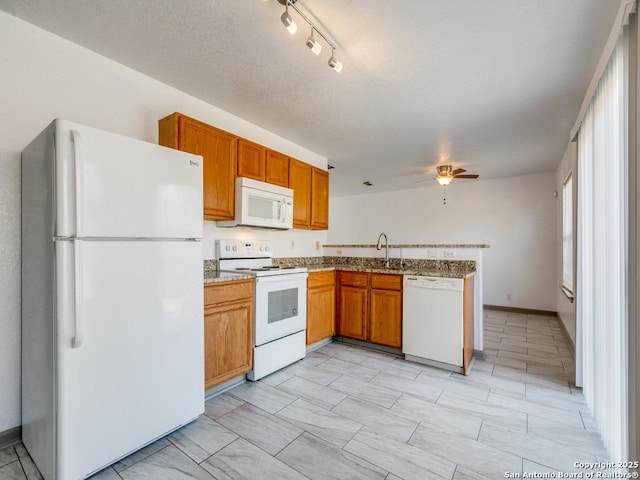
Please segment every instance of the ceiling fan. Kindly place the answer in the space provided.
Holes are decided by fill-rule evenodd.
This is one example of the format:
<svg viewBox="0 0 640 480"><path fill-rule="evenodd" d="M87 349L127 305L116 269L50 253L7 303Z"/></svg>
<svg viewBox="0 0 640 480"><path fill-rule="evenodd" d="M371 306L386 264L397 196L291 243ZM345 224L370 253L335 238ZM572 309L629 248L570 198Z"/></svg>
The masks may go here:
<svg viewBox="0 0 640 480"><path fill-rule="evenodd" d="M463 174L467 170L460 168L453 170L452 165L438 165L437 168L437 175L435 179L438 183L444 187L448 185L454 178L471 179L475 179L480 176L477 174Z"/></svg>
<svg viewBox="0 0 640 480"><path fill-rule="evenodd" d="M465 179L475 179L480 176L477 174L463 174L467 170L460 168L453 170L452 165L438 165L437 168L437 175L434 179L444 188L450 184L452 180L456 178ZM443 204L446 204L446 189L443 199Z"/></svg>

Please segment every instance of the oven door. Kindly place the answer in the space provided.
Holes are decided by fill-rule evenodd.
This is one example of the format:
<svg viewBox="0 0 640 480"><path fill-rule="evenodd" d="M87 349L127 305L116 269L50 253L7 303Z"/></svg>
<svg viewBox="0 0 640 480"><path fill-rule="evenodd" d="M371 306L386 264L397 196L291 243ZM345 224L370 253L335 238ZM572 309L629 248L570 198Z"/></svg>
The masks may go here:
<svg viewBox="0 0 640 480"><path fill-rule="evenodd" d="M306 286L307 273L297 273L268 276L256 278L255 301L255 345L259 346L269 342L306 329Z"/></svg>

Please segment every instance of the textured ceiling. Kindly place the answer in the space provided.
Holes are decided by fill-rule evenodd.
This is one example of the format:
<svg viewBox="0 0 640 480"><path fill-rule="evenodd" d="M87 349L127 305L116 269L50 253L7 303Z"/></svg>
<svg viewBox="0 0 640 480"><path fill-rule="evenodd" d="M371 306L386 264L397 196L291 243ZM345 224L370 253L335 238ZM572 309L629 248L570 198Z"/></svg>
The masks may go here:
<svg viewBox="0 0 640 480"><path fill-rule="evenodd" d="M331 173L332 196L433 185L431 178L437 163L449 163L479 174L482 179L551 171L558 165L587 88L614 21L621 0L406 0L402 2L375 0L299 0L296 4L338 44L336 55L345 67L338 75L326 65L330 50L326 45L318 58L303 45L309 30L295 12L290 12L300 29L291 37L278 19L285 9L275 0L0 0L0 9L104 55L228 111L327 157L336 168ZM364 179L373 182L373 187L362 186Z"/></svg>

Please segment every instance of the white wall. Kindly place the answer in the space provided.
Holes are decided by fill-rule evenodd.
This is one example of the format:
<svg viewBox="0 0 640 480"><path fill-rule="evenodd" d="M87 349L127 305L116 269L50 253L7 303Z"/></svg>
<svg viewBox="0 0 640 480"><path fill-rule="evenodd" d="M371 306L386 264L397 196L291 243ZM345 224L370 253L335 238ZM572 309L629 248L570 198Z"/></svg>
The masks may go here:
<svg viewBox="0 0 640 480"><path fill-rule="evenodd" d="M577 166L577 143L569 143L566 149L561 162L556 173L556 190L558 191L556 236L557 252L556 283L558 286L562 285L563 269L562 240L562 203L561 198L563 185L569 173L574 171L573 182L574 195L573 210L574 208L573 217L574 247L575 249L576 215L577 203L576 199L577 185L577 178L575 174ZM557 304L556 309L560 318L564 325L575 347L576 333L576 309L575 304L570 301L559 288L556 291ZM574 263L574 286L575 284L575 261Z"/></svg>
<svg viewBox="0 0 640 480"><path fill-rule="evenodd" d="M555 172L547 173L491 180L455 181L447 188L447 205L442 204L442 188L435 186L416 189L334 198L330 200L330 213L329 244L375 244L380 232L387 232L390 244L423 243L475 244L489 244L490 248L483 251L484 283L484 304L556 311L556 223Z"/></svg>
<svg viewBox="0 0 640 480"><path fill-rule="evenodd" d="M327 168L325 158L226 112L0 11L0 104L3 112L0 118L0 253L0 394L0 432L20 425L20 151L53 119L58 117L157 143L157 120L176 110L322 168ZM205 222L205 248L211 253L214 236L232 236L236 238L268 238L275 242L274 251L279 256L320 255L321 251L315 250L315 242L326 243L326 232L298 232L232 231L217 229L212 222ZM291 248L291 240L295 241L295 248Z"/></svg>

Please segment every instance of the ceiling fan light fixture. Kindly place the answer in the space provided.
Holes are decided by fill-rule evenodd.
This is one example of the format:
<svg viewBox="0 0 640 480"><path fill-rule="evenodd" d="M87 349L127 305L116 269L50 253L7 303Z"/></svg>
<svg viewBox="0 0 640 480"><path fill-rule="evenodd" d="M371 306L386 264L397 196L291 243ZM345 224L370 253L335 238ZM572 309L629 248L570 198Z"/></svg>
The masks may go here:
<svg viewBox="0 0 640 480"><path fill-rule="evenodd" d="M448 177L452 175L452 169L451 165L441 165L437 166L437 175L440 177Z"/></svg>
<svg viewBox="0 0 640 480"><path fill-rule="evenodd" d="M453 179L453 177L451 176L438 176L436 179L436 180L441 186L445 187L450 184Z"/></svg>

